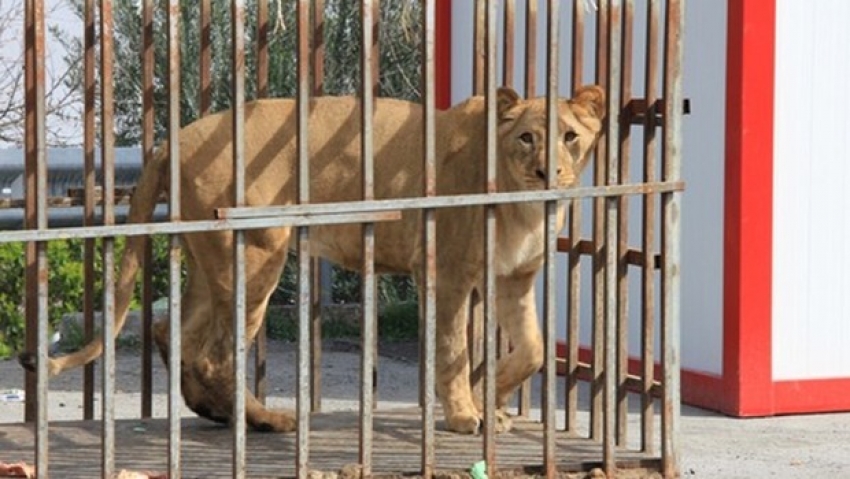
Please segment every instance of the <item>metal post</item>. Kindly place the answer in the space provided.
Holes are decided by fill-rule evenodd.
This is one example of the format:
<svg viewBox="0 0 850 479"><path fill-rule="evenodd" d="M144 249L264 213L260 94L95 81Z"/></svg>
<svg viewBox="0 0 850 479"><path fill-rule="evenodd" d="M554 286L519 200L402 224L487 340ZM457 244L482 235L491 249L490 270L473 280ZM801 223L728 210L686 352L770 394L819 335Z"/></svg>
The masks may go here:
<svg viewBox="0 0 850 479"><path fill-rule="evenodd" d="M233 431L233 444L232 473L235 478L245 477L246 457L246 416L245 412L246 398L246 350L247 276L245 260L245 231L238 230L233 232L233 257L234 261L233 280L233 336L234 386L231 424ZM244 206L246 185L245 170L246 163L245 152L245 47L244 42L245 24L245 0L233 0L231 4L231 19L232 69L231 73L232 117L232 126L231 139L233 162L234 206Z"/></svg>
<svg viewBox="0 0 850 479"><path fill-rule="evenodd" d="M678 477L679 468L678 447L680 404L680 325L681 291L680 287L681 193L662 194L662 209L663 219L662 242L663 259L662 266L662 320L661 331L663 374L662 423L662 464L664 476L668 478ZM685 0L668 0L666 16L664 70L664 100L663 169L662 173L664 181L678 181L681 177L682 120L682 106L683 102L682 79L684 12Z"/></svg>
<svg viewBox="0 0 850 479"><path fill-rule="evenodd" d="M179 237L173 234L170 238L169 263L169 310L168 399L169 441L169 477L181 477L181 429L180 417L182 409L181 388L181 358L182 354L181 335L181 247ZM173 222L180 222L180 160L179 141L180 119L180 0L169 0L169 7L167 19L169 64L168 83L168 149L170 165L169 206L169 219Z"/></svg>

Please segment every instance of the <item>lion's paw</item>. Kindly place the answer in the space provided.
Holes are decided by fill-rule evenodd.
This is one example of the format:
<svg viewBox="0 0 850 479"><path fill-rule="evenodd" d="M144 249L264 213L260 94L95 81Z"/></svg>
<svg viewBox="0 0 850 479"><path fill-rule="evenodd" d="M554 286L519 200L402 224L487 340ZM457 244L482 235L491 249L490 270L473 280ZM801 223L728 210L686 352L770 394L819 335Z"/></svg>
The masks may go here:
<svg viewBox="0 0 850 479"><path fill-rule="evenodd" d="M466 434L477 434L480 432L482 425L482 420L478 415L466 413L468 414L457 414L445 417L448 430L459 433Z"/></svg>
<svg viewBox="0 0 850 479"><path fill-rule="evenodd" d="M497 410L495 415L496 423L496 433L502 433L509 432L512 427L512 416L502 409Z"/></svg>
<svg viewBox="0 0 850 479"><path fill-rule="evenodd" d="M280 410L276 411L266 410L263 413L247 418L249 424L255 431L262 432L274 432L281 433L292 432L297 429L297 421L292 412Z"/></svg>

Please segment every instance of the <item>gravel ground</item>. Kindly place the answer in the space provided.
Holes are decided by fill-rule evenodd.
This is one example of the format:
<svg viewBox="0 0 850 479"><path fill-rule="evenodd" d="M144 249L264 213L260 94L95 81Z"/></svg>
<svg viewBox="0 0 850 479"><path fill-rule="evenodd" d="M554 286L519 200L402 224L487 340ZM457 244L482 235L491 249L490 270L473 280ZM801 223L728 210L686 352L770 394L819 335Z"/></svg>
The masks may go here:
<svg viewBox="0 0 850 479"><path fill-rule="evenodd" d="M687 406L682 409L681 433L682 453L682 476L686 478L741 478L850 477L850 414L807 415L753 419L735 419ZM378 368L379 408L408 406L417 402L418 370L415 344L407 343L381 344ZM325 344L323 355L323 408L327 410L356 410L360 359L358 347L350 341L332 341ZM273 407L294 407L293 399L286 392L295 389L294 367L295 347L291 344L269 341L269 404ZM140 355L131 349L118 352L116 375L117 401L116 418L135 418L140 410ZM82 413L80 372L76 371L51 380L50 420L79 419ZM22 388L23 370L13 361L0 361L0 391ZM166 410L165 371L158 359L154 363L155 386L154 415L164 415ZM23 414L23 403L0 400L0 423L21 421ZM15 462L15 458L0 457L0 461ZM638 423L636 415L629 420ZM637 427L630 427L631 432L637 432ZM579 418L587 418L584 411Z"/></svg>

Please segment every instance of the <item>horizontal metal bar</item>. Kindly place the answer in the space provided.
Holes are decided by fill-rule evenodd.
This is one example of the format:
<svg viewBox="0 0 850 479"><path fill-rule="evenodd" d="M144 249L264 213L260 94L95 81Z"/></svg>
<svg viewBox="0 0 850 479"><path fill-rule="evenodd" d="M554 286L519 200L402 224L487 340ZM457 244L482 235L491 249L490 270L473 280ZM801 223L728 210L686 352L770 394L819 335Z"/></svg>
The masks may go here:
<svg viewBox="0 0 850 479"><path fill-rule="evenodd" d="M457 207L501 204L523 202L537 202L578 198L607 197L665 192L680 191L684 189L684 182L678 181L574 188L559 190L547 190L482 194L452 195L429 197L398 198L366 201L325 203L279 206L230 208L218 208L215 215L221 219L271 217L279 215L297 215L347 213L375 211Z"/></svg>
<svg viewBox="0 0 850 479"><path fill-rule="evenodd" d="M657 253L649 253L651 260L647 261L645 257L646 255L644 251L640 249L630 249L624 251L625 260L626 264L634 266L644 267L651 262L650 269L660 269L662 264L661 255ZM573 242L571 248L570 237L558 237L557 247L559 252L569 252L573 250L580 255L590 256L595 254L594 243L590 240L578 240Z"/></svg>
<svg viewBox="0 0 850 479"><path fill-rule="evenodd" d="M654 120L654 124L659 127L663 126L664 112L666 108L665 101L662 97L649 102L644 98L632 98L625 107L624 112L627 119L627 123L634 125L643 125L645 121L645 116L651 109ZM691 114L691 104L689 98L685 98L682 103L682 114L687 115Z"/></svg>
<svg viewBox="0 0 850 479"><path fill-rule="evenodd" d="M259 229L280 227L346 224L397 220L401 218L401 211L391 210L359 213L329 214L289 214L272 217L250 218L240 218L194 221L178 221L162 223L147 223L94 227L70 228L0 232L0 243L64 240L78 238L96 238L120 236L133 236L157 234L177 234L219 231Z"/></svg>
<svg viewBox="0 0 850 479"><path fill-rule="evenodd" d="M48 209L48 228L60 228L79 227L84 225L85 209L81 206L63 207L53 207ZM7 209L0 208L0 235L4 235L6 230L20 230L25 228L25 210L17 208ZM116 205L114 212L115 218L115 223L124 224L129 213L129 205ZM157 205L153 215L153 222L161 222L168 219L167 205ZM99 225L103 223L102 209L98 209L93 212L91 223L87 226Z"/></svg>

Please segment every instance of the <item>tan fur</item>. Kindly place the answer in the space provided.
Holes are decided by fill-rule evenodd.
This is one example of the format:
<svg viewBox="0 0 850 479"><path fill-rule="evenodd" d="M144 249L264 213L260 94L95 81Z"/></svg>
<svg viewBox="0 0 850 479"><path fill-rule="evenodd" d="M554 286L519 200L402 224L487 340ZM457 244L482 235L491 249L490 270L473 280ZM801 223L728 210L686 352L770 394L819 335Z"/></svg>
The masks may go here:
<svg viewBox="0 0 850 479"><path fill-rule="evenodd" d="M232 407L232 234L226 231L182 235L188 271L182 309L182 391L187 405L202 416L227 423ZM469 294L481 286L483 267L483 207L465 207L437 210L437 318L436 386L449 430L472 434L480 428L482 412L471 392L465 325ZM499 324L508 332L513 349L498 365L498 404L502 407L520 383L540 368L544 357L534 300L534 279L543 262L543 204L522 203L496 206L497 309ZM295 101L269 98L248 104L245 110L246 201L249 206L284 205L295 203L297 162ZM312 203L350 201L360 199L360 111L356 98L322 97L311 101L309 122L310 194ZM181 185L182 220L213 220L215 208L232 206L231 113L221 112L196 121L180 131ZM375 198L417 197L422 195L422 110L418 104L382 98L374 104ZM498 191L544 190L546 155L546 99L521 100L511 89L498 90ZM483 97L473 98L437 116L437 190L442 195L484 192L486 174L486 118ZM557 187L573 185L601 128L605 97L600 87L583 87L571 101L559 101ZM247 298L247 338L251 342L263 323L268 299L278 283L290 244L290 228L247 231L246 236ZM410 273L422 280L421 211L405 211L401 220L376 224L376 267L379 272ZM361 266L361 225L311 227L311 251L354 270ZM168 183L167 144L144 170L131 205L130 222L149 222L156 198ZM124 323L142 251L142 238L129 237L117 286L116 333ZM247 402L248 424L259 430L289 431L297 427L291 412L266 410L249 392ZM94 360L102 351L101 337L78 352L51 360L48 369L52 375ZM154 335L164 358L168 348L167 325L160 324ZM558 208L558 230L564 223L564 209ZM568 141L567 132L577 135Z"/></svg>

